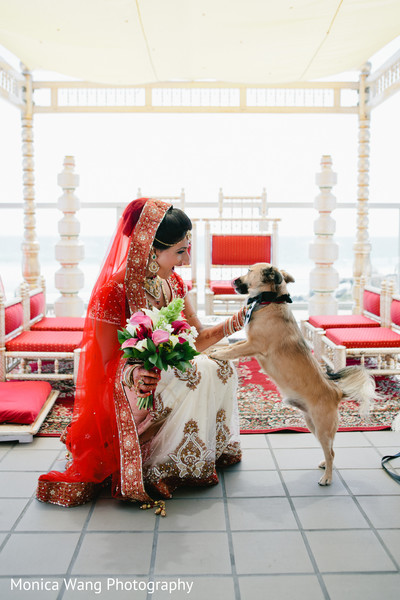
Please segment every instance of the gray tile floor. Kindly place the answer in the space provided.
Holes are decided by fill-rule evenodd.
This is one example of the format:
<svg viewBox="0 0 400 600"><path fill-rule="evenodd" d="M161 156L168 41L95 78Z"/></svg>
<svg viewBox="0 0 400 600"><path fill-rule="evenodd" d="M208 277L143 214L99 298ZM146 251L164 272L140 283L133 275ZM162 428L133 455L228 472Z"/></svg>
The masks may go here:
<svg viewBox="0 0 400 600"><path fill-rule="evenodd" d="M241 464L221 472L220 485L211 488L180 491L173 500L167 502L167 518L155 517L153 511L141 511L136 504L123 503L104 496L90 504L70 509L38 503L34 497L37 475L52 468L63 469L64 459L62 447L57 439L37 437L31 445L0 443L0 598L7 600L31 599L66 600L81 598L156 600L188 598L192 600L322 600L398 600L400 593L400 486L386 475L380 465L380 456L400 450L400 432L340 432L336 438L336 469L332 487L318 487L319 472L316 466L321 457L321 450L311 434L284 433L242 436L244 458Z"/></svg>

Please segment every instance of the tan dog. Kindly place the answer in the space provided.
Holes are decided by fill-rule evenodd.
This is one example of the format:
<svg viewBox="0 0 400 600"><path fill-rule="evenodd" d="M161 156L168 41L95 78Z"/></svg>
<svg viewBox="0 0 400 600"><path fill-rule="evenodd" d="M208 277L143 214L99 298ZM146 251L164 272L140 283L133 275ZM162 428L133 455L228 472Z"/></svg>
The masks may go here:
<svg viewBox="0 0 400 600"><path fill-rule="evenodd" d="M247 274L235 280L234 283L237 293L249 293L248 307L252 314L246 328L247 340L235 343L231 347L213 352L211 356L220 359L233 359L254 355L262 368L277 385L286 402L302 411L308 427L321 443L325 458L318 466L326 470L319 482L320 485L331 485L334 453L333 444L338 425L338 405L344 395L360 402L360 412L367 414L375 393L375 381L362 367L348 367L337 373L326 374L310 352L288 305L291 300L287 293L286 283L294 281L293 277L284 271L278 269L267 263L258 263L250 267ZM252 309L252 299L256 301Z"/></svg>

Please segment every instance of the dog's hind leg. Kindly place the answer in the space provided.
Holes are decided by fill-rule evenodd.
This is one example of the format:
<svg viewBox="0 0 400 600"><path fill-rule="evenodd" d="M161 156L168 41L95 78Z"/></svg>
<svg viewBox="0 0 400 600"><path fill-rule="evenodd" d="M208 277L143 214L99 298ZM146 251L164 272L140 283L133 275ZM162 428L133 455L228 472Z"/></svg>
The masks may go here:
<svg viewBox="0 0 400 600"><path fill-rule="evenodd" d="M335 414L330 416L325 416L323 422L316 428L314 433L320 443L324 453L324 460L319 464L319 468L325 469L325 473L318 482L321 486L331 485L332 481L333 462L335 454L333 448L333 444L338 425L337 411Z"/></svg>

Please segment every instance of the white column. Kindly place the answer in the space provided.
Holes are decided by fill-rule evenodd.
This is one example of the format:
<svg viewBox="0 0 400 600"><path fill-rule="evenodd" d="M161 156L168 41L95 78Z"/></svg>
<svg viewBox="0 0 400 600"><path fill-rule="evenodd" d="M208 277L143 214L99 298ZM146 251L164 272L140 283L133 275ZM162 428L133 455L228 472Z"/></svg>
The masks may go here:
<svg viewBox="0 0 400 600"><path fill-rule="evenodd" d="M370 62L362 68L359 85L359 134L358 157L358 175L357 224L356 241L353 246L354 250L353 276L354 280L353 289L353 297L354 305L353 312L357 314L361 313L362 309L360 302L360 285L361 277L365 277L368 284L371 273L371 264L370 257L371 245L369 239L368 224L369 226L368 213L369 185L369 157L370 149L369 145L370 135L370 112L367 105L368 97L367 81L371 68Z"/></svg>
<svg viewBox="0 0 400 600"><path fill-rule="evenodd" d="M316 264L310 275L310 290L313 294L309 302L309 315L337 314L337 302L333 294L339 283L338 272L331 266L338 257L338 245L334 242L333 237L336 228L336 224L330 213L336 208L336 198L331 192L332 187L337 183L337 175L332 169L332 157L324 155L321 159L321 172L316 174L316 183L320 189L320 194L315 198L314 205L319 212L319 216L314 225L314 233L316 237L309 247L309 256Z"/></svg>
<svg viewBox="0 0 400 600"><path fill-rule="evenodd" d="M58 208L65 214L58 224L58 229L61 239L55 246L55 258L61 263L61 267L55 274L55 285L62 295L54 303L55 316L71 316L78 317L84 314L84 302L77 294L84 284L84 274L77 265L84 257L84 248L83 243L79 241L80 223L74 214L80 209L80 202L74 193L75 189L79 184L79 175L74 173L75 163L74 157L66 156L64 160L64 169L58 176L58 185L63 189L63 193L58 200Z"/></svg>
<svg viewBox="0 0 400 600"><path fill-rule="evenodd" d="M36 236L35 200L34 179L34 160L33 137L33 113L32 90L32 77L30 72L22 65L23 73L25 80L25 86L24 93L25 105L22 114L22 153L24 213L24 233L22 245L22 273L24 281L32 288L37 287L40 276L39 251L39 243Z"/></svg>

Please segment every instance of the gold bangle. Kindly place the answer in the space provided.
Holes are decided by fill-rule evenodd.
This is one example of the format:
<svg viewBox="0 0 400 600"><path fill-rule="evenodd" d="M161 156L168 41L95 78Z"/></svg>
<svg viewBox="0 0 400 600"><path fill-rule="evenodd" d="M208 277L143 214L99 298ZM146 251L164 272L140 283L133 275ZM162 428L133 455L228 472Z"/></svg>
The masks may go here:
<svg viewBox="0 0 400 600"><path fill-rule="evenodd" d="M133 378L133 374L135 369L141 366L141 363L137 363L133 365L129 365L129 368L126 368L123 375L123 382L127 387L132 388L134 384Z"/></svg>

